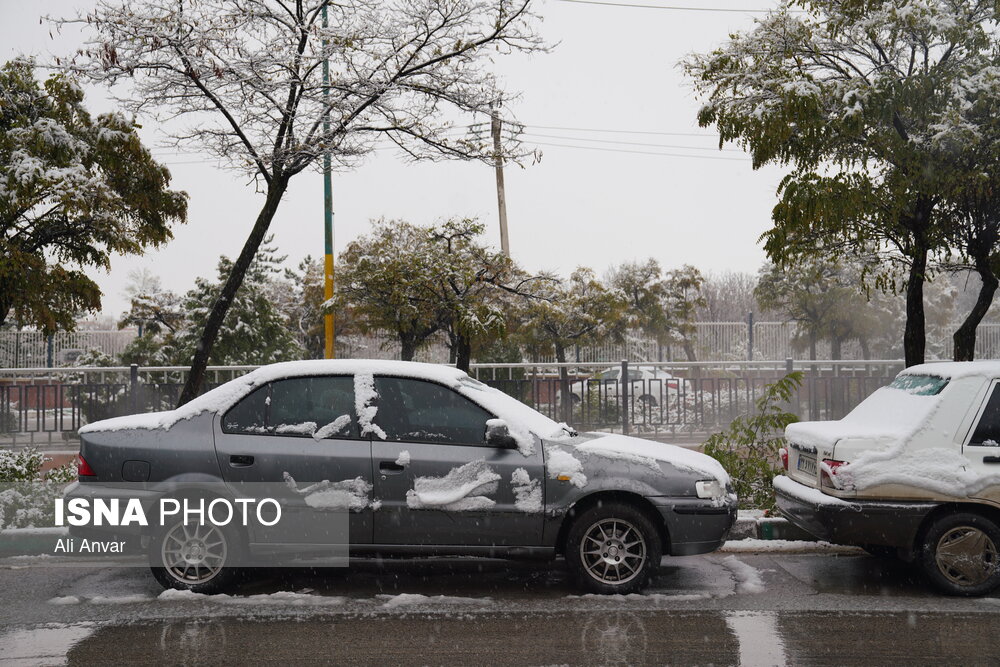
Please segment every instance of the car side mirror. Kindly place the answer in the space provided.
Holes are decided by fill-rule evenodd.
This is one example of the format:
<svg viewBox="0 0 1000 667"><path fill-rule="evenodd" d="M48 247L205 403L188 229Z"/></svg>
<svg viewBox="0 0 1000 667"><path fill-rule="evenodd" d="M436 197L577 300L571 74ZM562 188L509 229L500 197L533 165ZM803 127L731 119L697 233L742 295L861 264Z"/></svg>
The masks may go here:
<svg viewBox="0 0 1000 667"><path fill-rule="evenodd" d="M497 419L492 419L487 422L486 435L486 443L491 446L504 449L512 449L517 447L517 442L510 433L507 425L503 420Z"/></svg>

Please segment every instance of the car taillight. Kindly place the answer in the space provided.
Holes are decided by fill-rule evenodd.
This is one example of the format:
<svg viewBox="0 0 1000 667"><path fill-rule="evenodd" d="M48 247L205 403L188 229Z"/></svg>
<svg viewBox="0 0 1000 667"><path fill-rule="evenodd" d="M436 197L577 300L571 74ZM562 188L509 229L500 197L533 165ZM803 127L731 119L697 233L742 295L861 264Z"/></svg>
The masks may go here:
<svg viewBox="0 0 1000 667"><path fill-rule="evenodd" d="M844 461L829 459L823 459L820 466L821 475L820 482L821 486L825 486L829 488L842 488L835 479L838 469L847 462Z"/></svg>
<svg viewBox="0 0 1000 667"><path fill-rule="evenodd" d="M789 469L789 461L788 450L783 447L778 450L778 454L780 458L783 468L787 472Z"/></svg>
<svg viewBox="0 0 1000 667"><path fill-rule="evenodd" d="M76 463L77 471L79 477L88 476L95 476L96 474L89 464L82 455L78 455Z"/></svg>

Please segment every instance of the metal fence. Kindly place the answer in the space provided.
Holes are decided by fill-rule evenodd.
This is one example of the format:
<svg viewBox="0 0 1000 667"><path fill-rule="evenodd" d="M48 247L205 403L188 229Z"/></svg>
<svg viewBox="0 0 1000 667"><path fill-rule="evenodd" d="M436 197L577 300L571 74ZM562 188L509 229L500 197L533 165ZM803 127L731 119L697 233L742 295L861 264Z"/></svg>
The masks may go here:
<svg viewBox="0 0 1000 667"><path fill-rule="evenodd" d="M598 364L473 364L472 375L560 422L564 421L581 430L609 430L643 435L698 439L725 427L737 416L749 413L767 385L794 369L803 371L806 379L788 408L804 419L833 419L841 417L878 387L886 384L903 367L899 361L846 362L842 361L799 362L790 360L771 362L685 362ZM169 409L175 405L187 376L187 367L135 367L42 369L0 369L0 444L75 445L77 428L87 423L120 415ZM249 372L253 366L209 367L206 384L209 388Z"/></svg>
<svg viewBox="0 0 1000 667"><path fill-rule="evenodd" d="M787 359L805 360L810 351L793 345L797 325L789 322L740 322L696 322L693 348L698 360L725 361L756 359ZM0 368L59 367L71 364L81 353L96 348L114 359L136 336L136 329L62 332L47 338L38 331L20 330L0 331ZM569 350L569 360L576 364L612 363L625 359L646 363L672 362L688 358L681 346L660 344L633 331L623 342L577 346ZM399 342L388 332L374 332L366 335L354 334L337 336L337 353L340 358L400 359ZM977 331L976 358L1000 358L1000 324L981 324ZM417 352L416 360L434 363L446 363L450 358L445 336L439 334ZM936 336L931 331L928 336L928 355L932 358L949 359L953 350L950 336ZM842 359L860 361L863 357L858 341L846 341L841 349ZM554 354L531 355L527 362L555 364ZM821 341L816 348L819 357L830 357L830 343Z"/></svg>

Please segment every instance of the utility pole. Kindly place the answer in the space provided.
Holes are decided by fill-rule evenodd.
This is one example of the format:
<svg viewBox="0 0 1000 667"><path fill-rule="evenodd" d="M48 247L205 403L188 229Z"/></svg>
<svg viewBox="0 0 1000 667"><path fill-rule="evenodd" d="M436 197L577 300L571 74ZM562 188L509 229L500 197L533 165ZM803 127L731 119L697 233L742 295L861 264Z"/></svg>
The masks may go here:
<svg viewBox="0 0 1000 667"><path fill-rule="evenodd" d="M502 252L510 258L507 218L503 170L503 161L501 145L501 136L502 122L495 106L491 114L491 128L495 154L495 166L500 227L501 246Z"/></svg>
<svg viewBox="0 0 1000 667"><path fill-rule="evenodd" d="M324 241L325 245L324 262L324 302L328 302L334 297L333 225L331 165L331 159L328 145L323 157L324 201ZM329 123L329 63L325 56L328 42L323 39L324 59L322 66L324 104L326 108L324 114L323 131L328 143ZM334 315L332 310L324 315L325 344L324 349L324 355L326 359L335 359L335 326ZM326 5L322 10L322 27L327 29L328 23Z"/></svg>

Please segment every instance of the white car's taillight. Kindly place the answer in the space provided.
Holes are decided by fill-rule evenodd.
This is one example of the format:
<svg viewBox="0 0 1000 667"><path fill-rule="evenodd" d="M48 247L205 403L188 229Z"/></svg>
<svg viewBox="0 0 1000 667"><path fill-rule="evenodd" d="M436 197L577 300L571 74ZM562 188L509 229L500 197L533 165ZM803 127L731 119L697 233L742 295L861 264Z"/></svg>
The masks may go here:
<svg viewBox="0 0 1000 667"><path fill-rule="evenodd" d="M823 459L820 465L820 486L829 488L838 489L843 487L836 479L837 471L841 466L846 464L845 461L829 459Z"/></svg>

